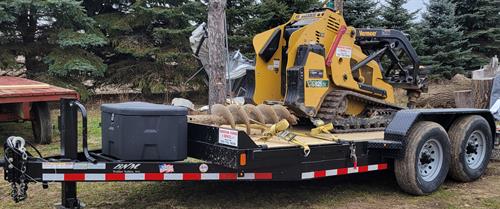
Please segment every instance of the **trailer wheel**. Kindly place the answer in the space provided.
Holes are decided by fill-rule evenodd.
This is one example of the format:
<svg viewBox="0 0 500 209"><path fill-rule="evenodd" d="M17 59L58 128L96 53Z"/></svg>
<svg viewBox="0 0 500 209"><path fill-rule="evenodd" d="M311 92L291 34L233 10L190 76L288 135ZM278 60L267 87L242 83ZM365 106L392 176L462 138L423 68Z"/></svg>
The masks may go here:
<svg viewBox="0 0 500 209"><path fill-rule="evenodd" d="M31 112L32 122L32 127L34 138L34 143L46 144L50 144L52 140L52 132L51 123L50 110L47 102L37 102L32 104Z"/></svg>
<svg viewBox="0 0 500 209"><path fill-rule="evenodd" d="M399 185L405 192L416 195L422 195L429 194L437 190L446 178L449 167L450 157L450 144L448 136L443 127L436 123L425 121L414 125L408 136L404 152L404 157L400 159L395 159L395 172L397 181Z"/></svg>
<svg viewBox="0 0 500 209"><path fill-rule="evenodd" d="M483 117L475 115L461 117L453 123L449 131L452 151L451 154L450 177L457 181L468 182L475 180L482 176L486 169L492 152L493 139L490 127L488 123Z"/></svg>

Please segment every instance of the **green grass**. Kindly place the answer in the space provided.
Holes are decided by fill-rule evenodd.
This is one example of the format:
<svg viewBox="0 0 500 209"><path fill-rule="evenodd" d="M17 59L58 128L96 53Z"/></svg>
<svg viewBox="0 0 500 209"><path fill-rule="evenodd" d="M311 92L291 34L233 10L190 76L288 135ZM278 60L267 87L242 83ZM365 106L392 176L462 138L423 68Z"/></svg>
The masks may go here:
<svg viewBox="0 0 500 209"><path fill-rule="evenodd" d="M78 183L78 195L82 201L86 203L88 208L423 208L500 208L500 161L490 164L486 176L475 182L465 184L448 181L438 191L431 195L419 197L408 195L400 191L393 173L389 171L343 176L308 181L290 182L142 182ZM53 204L60 201L60 184L52 183L47 190L42 189L41 184L32 184L28 190L29 198L24 202L17 204L12 201L9 195L10 188L7 182L0 180L0 208L53 208ZM98 110L93 109L89 110L89 147L94 148L100 148L100 115ZM0 124L0 138L4 139L11 135L18 135L32 141L30 127L27 122L26 124ZM45 156L59 153L59 138L56 127L54 127L54 142L49 145L43 145L37 146ZM56 110L52 115L55 122L58 114ZM2 180L4 174L0 174Z"/></svg>
<svg viewBox="0 0 500 209"><path fill-rule="evenodd" d="M25 122L23 123L0 123L0 142L2 145L9 136L18 136L22 137L26 140L33 142L33 137L30 122ZM88 111L88 145L90 149L95 149L101 147L101 143L100 112L96 110L92 109ZM52 143L48 145L37 145L37 148L42 152L44 156L55 155L60 153L59 149L60 147L60 137L58 129L57 118L59 114L59 110L55 110L51 112L51 115L53 123L52 127L53 137ZM79 115L78 135L79 151L82 151L81 138L81 133L82 127L81 118ZM0 154L4 155L3 154L3 149L0 149Z"/></svg>

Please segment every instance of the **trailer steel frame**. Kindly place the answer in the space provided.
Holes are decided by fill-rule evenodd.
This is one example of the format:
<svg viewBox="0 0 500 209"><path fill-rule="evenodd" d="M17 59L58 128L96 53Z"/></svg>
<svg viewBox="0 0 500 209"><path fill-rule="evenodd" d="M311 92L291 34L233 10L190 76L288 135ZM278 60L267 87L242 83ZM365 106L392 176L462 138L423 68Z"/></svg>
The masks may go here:
<svg viewBox="0 0 500 209"><path fill-rule="evenodd" d="M61 136L61 155L42 158L29 157L25 159L13 152L7 152L8 156L4 166L5 180L16 183L24 181L31 182L42 182L45 187L50 182L60 182L62 186L60 208L79 208L83 205L77 197L76 182L139 181L200 181L204 180L221 181L294 181L389 169L392 165L394 159L401 157L405 144L405 137L410 127L420 120L436 121L444 126L453 118L468 114L480 114L493 124L493 119L488 111L471 109L465 110L451 110L447 109L430 111L418 110L406 110L398 112L393 120L386 130L384 140L377 139L362 141L341 141L318 145L310 145L311 153L305 157L301 147L289 147L269 148L264 145L257 145L244 131L238 131L238 147L225 145L218 142L220 128L212 126L189 123L188 128L188 156L197 160L178 161L172 162L142 161L125 161L101 154L100 150L88 151L86 139L86 112L84 106L74 99L62 99L60 103L61 115L59 119ZM82 134L84 152L78 152L78 112L82 113L84 124Z"/></svg>

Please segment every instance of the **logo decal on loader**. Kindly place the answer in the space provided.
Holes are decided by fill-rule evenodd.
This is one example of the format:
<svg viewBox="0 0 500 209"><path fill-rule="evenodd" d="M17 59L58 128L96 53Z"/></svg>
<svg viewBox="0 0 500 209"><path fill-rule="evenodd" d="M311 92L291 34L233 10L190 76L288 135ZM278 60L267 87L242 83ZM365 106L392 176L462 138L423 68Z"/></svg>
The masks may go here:
<svg viewBox="0 0 500 209"><path fill-rule="evenodd" d="M360 31L360 35L362 36L373 37L377 36L377 32L375 31Z"/></svg>
<svg viewBox="0 0 500 209"><path fill-rule="evenodd" d="M327 80L308 80L306 83L306 87L311 88L325 88L329 86L329 81Z"/></svg>

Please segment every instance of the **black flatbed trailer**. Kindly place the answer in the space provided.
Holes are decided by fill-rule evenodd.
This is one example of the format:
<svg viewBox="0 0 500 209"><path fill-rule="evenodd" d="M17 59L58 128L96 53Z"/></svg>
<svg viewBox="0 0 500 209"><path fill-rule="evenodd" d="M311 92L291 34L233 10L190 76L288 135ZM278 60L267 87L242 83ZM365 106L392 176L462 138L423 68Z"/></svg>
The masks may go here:
<svg viewBox="0 0 500 209"><path fill-rule="evenodd" d="M425 143L414 148L415 129L422 129L417 133L430 135L431 143L434 136L439 142L439 135L432 135L436 130L427 131L421 128L437 124L444 130L453 129L457 120L474 116L483 118L489 130L481 129L486 140L484 156L489 158L493 144L495 129L494 119L488 110L466 109L403 110L397 113L383 134L383 138L377 137L358 140L341 140L309 145L310 153L306 156L300 146L270 146L259 144L243 131L192 123L188 123L188 160L171 162L145 161L125 161L102 154L101 150L89 151L87 147L86 124L86 110L78 101L64 98L61 102L61 115L59 119L61 136L61 155L46 157L37 157L29 153L24 154L20 143L5 144L4 171L5 179L13 185L13 199L20 202L26 198L27 183L40 182L46 187L48 183L62 182L62 200L60 208L79 208L83 204L77 199L76 182L142 181L294 181L390 169L395 169L397 178L404 178L426 170L419 170L418 166L433 165L432 154L422 154L427 148ZM416 189L397 181L404 190L413 194L426 194L434 191L442 182L448 171L451 147L445 143L441 145L443 170L438 170L439 178L428 182L439 185L427 185L421 181L418 173L416 175ZM78 152L78 112L82 112L83 124L82 137L83 152ZM230 131L236 144L228 145L220 142L220 131ZM421 162L406 169L401 167L410 158ZM414 158L407 155L416 149L418 153ZM488 160L481 161L481 166L487 166ZM430 161L425 165L422 159ZM470 177L476 178L477 174Z"/></svg>

